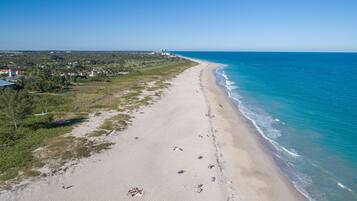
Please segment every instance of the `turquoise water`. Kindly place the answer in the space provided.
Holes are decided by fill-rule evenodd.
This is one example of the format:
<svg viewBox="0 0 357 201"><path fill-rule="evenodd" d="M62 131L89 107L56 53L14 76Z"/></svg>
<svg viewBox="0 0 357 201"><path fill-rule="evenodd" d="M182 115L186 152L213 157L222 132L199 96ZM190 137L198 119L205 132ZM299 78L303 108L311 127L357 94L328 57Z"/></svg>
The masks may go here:
<svg viewBox="0 0 357 201"><path fill-rule="evenodd" d="M311 200L351 201L357 199L357 53L274 53L252 52L175 52L181 55L220 63L226 65L216 70L219 84L223 87L236 105L245 116L252 121L273 152L277 162L284 172L291 180L299 191L306 195Z"/></svg>

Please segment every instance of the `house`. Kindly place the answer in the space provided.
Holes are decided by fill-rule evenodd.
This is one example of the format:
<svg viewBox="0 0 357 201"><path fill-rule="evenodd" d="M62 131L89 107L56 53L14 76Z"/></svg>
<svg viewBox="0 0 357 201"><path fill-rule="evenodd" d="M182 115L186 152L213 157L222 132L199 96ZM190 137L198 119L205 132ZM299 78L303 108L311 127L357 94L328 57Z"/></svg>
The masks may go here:
<svg viewBox="0 0 357 201"><path fill-rule="evenodd" d="M79 67L82 65L77 61L73 62L68 62L68 67L70 68L74 68Z"/></svg>
<svg viewBox="0 0 357 201"><path fill-rule="evenodd" d="M9 72L9 69L0 69L0 75L3 75L8 76Z"/></svg>
<svg viewBox="0 0 357 201"><path fill-rule="evenodd" d="M0 69L0 76L9 77L17 76L21 74L22 73L18 70L13 70L9 68L10 69Z"/></svg>
<svg viewBox="0 0 357 201"><path fill-rule="evenodd" d="M91 73L90 71L89 77L95 77L97 75L97 71L95 70L91 70Z"/></svg>
<svg viewBox="0 0 357 201"><path fill-rule="evenodd" d="M0 88L13 87L15 86L15 84L10 82L8 82L4 80L0 79Z"/></svg>

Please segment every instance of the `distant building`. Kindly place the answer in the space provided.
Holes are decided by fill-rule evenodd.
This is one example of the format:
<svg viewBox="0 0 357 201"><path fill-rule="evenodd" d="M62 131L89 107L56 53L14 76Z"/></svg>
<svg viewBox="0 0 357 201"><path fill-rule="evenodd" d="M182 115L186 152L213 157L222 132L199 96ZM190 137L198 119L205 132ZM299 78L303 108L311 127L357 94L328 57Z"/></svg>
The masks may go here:
<svg viewBox="0 0 357 201"><path fill-rule="evenodd" d="M170 56L171 54L169 52L168 53L166 49L162 49L164 50L161 50L161 55L164 56Z"/></svg>
<svg viewBox="0 0 357 201"><path fill-rule="evenodd" d="M162 52L161 55L164 56L170 56L171 54L167 52Z"/></svg>
<svg viewBox="0 0 357 201"><path fill-rule="evenodd" d="M165 56L171 58L175 58L177 57L173 54L172 54L165 49L161 50L161 52L159 54L163 56Z"/></svg>
<svg viewBox="0 0 357 201"><path fill-rule="evenodd" d="M97 71L93 70L91 70L91 74L90 72L89 77L95 77L97 75Z"/></svg>
<svg viewBox="0 0 357 201"><path fill-rule="evenodd" d="M10 88L15 86L15 84L10 82L8 82L4 80L0 79L0 88L5 88L10 87Z"/></svg>
<svg viewBox="0 0 357 201"><path fill-rule="evenodd" d="M79 62L77 61L73 62L68 62L68 66L69 68L73 68L80 67L81 66Z"/></svg>
<svg viewBox="0 0 357 201"><path fill-rule="evenodd" d="M0 69L0 75L5 76L3 75L8 76L9 72L9 69Z"/></svg>
<svg viewBox="0 0 357 201"><path fill-rule="evenodd" d="M20 75L22 73L18 70L13 70L9 68L10 69L0 69L0 76L7 77L11 77Z"/></svg>

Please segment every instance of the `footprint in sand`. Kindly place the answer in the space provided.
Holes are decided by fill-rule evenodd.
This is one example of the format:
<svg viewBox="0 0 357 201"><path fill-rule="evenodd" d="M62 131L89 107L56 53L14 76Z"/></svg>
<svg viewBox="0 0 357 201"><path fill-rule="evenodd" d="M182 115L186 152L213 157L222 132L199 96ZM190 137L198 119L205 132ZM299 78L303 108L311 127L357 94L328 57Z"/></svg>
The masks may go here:
<svg viewBox="0 0 357 201"><path fill-rule="evenodd" d="M173 149L173 151L183 151L183 149L177 146L174 146Z"/></svg>
<svg viewBox="0 0 357 201"><path fill-rule="evenodd" d="M201 193L203 190L203 184L199 184L197 187L196 191L197 193Z"/></svg>
<svg viewBox="0 0 357 201"><path fill-rule="evenodd" d="M207 168L211 169L215 167L216 166L211 164L207 166L209 167Z"/></svg>
<svg viewBox="0 0 357 201"><path fill-rule="evenodd" d="M135 197L141 196L143 195L143 191L145 190L135 187L131 189L130 189L127 194L128 196Z"/></svg>
<svg viewBox="0 0 357 201"><path fill-rule="evenodd" d="M183 170L180 170L176 173L178 174L182 174L186 171Z"/></svg>
<svg viewBox="0 0 357 201"><path fill-rule="evenodd" d="M62 185L63 190L64 189L68 189L73 187L73 185L69 185L69 186Z"/></svg>
<svg viewBox="0 0 357 201"><path fill-rule="evenodd" d="M203 157L204 156L199 156L198 159L202 159Z"/></svg>

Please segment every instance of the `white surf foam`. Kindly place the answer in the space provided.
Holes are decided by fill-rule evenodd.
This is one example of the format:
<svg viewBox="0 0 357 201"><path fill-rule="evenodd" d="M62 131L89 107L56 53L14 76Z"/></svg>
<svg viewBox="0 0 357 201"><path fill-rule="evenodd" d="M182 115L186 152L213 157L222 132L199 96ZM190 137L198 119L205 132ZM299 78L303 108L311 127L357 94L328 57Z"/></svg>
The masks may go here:
<svg viewBox="0 0 357 201"><path fill-rule="evenodd" d="M238 108L245 118L247 118L254 126L261 136L271 144L277 152L279 153L273 153L279 158L284 161L284 158L278 154L281 153L286 156L294 159L302 157L302 156L298 154L295 150L290 150L272 139L278 138L281 134L281 132L272 126L273 122L281 122L281 120L276 118L268 117L262 117L252 111L248 108L244 106L242 102L242 98L239 94L234 92L233 90L238 88L233 81L229 81L229 79L225 72L223 71L223 67L220 68L216 69L216 74L225 79L219 80L219 84L225 88L228 96L237 103ZM314 199L310 197L308 193L305 189L311 182L307 175L303 176L298 173L293 173L295 179L292 180L293 184L297 190L305 196L309 201L314 201ZM257 121L260 121L260 124L263 124L265 130L267 130L267 135L263 130L258 124ZM236 86L236 88L232 88L231 85Z"/></svg>
<svg viewBox="0 0 357 201"><path fill-rule="evenodd" d="M276 129L271 125L272 121L276 121L276 119L274 119L268 116L264 117L260 116L249 109L243 105L240 99L242 98L238 95L239 94L233 92L233 90L231 86L235 84L235 82L229 80L228 76L226 74L223 70L222 68L218 68L215 72L224 78L223 82L219 82L227 89L227 93L230 98L234 100L237 104L239 109L244 116L249 120L250 120L262 137L271 143L277 151L282 151L293 157L300 157L302 156L295 152L297 151L290 150L281 145L277 142L273 140L281 136L281 132L280 131ZM263 124L266 131L267 130L268 131L266 135L266 133L264 133L263 129L259 126L256 120L259 120L260 124Z"/></svg>
<svg viewBox="0 0 357 201"><path fill-rule="evenodd" d="M354 191L346 186L339 182L337 182L337 185L341 188L346 190L352 193L354 193Z"/></svg>

